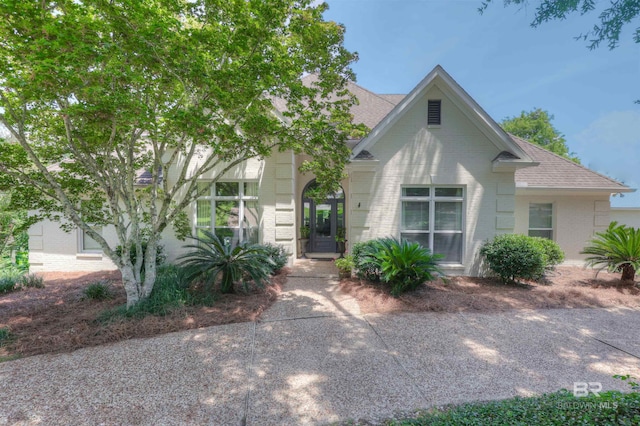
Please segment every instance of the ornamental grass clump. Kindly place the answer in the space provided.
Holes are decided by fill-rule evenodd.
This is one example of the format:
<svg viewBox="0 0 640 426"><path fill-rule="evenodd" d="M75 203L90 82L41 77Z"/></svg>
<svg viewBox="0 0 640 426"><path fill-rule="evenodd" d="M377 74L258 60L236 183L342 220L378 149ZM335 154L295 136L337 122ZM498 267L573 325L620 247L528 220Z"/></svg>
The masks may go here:
<svg viewBox="0 0 640 426"><path fill-rule="evenodd" d="M100 280L89 284L83 291L84 297L89 300L100 301L111 299L114 297L111 287L110 281L106 280Z"/></svg>

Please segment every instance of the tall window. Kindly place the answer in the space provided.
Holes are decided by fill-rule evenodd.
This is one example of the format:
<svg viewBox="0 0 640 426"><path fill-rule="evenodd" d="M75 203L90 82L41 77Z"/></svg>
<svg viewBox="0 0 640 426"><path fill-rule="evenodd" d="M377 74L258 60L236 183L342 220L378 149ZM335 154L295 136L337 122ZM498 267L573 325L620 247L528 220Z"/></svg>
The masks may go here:
<svg viewBox="0 0 640 426"><path fill-rule="evenodd" d="M530 203L529 208L529 230L528 235L534 237L541 237L549 239L553 239L553 207L551 203Z"/></svg>
<svg viewBox="0 0 640 426"><path fill-rule="evenodd" d="M195 226L198 235L200 230L212 230L220 238L228 241L233 245L243 242L258 243L259 216L258 199L258 182L217 182L212 187L209 195L197 199ZM200 183L201 188L208 183Z"/></svg>
<svg viewBox="0 0 640 426"><path fill-rule="evenodd" d="M418 242L425 247L429 248L432 252L444 255L443 262L450 263L462 263L463 227L463 187L424 187L402 187L402 214L401 237L410 241Z"/></svg>

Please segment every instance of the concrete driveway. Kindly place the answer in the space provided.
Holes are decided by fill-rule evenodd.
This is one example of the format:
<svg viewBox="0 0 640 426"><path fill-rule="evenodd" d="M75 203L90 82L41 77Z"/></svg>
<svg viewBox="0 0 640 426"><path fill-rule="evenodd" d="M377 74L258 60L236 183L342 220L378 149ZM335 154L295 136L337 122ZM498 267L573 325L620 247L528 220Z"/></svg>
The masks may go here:
<svg viewBox="0 0 640 426"><path fill-rule="evenodd" d="M614 373L640 375L640 309L566 309L510 312L495 314L441 314L361 315L355 300L338 292L330 263L299 264L290 278L282 298L256 323L232 324L85 349L66 354L32 357L0 364L0 424L48 425L53 424L175 424L252 425L321 424L359 418L374 420L433 405L531 395L573 387L574 382L601 382L604 389L628 390L625 385L611 377Z"/></svg>

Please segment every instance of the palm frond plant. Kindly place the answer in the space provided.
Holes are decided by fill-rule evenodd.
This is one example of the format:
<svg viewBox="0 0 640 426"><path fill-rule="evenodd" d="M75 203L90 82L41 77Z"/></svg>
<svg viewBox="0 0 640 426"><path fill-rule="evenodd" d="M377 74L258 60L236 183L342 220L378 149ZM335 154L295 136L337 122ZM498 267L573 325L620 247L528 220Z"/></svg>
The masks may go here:
<svg viewBox="0 0 640 426"><path fill-rule="evenodd" d="M437 254L432 254L428 248L422 247L419 243L387 237L378 239L365 249L364 262L365 266L379 269L381 280L390 285L392 295L397 296L407 291L415 289L425 282L435 279L437 274L443 274L436 263L444 256Z"/></svg>
<svg viewBox="0 0 640 426"><path fill-rule="evenodd" d="M199 236L190 237L197 242L183 247L192 250L179 257L180 263L185 269L185 279L190 282L201 281L207 291L211 291L219 281L221 293L235 293L234 284L241 282L246 292L251 284L262 288L268 281L271 273L276 265L264 246L241 243L234 247L229 244L225 244L218 236L204 229Z"/></svg>
<svg viewBox="0 0 640 426"><path fill-rule="evenodd" d="M606 231L596 233L595 235L581 253L588 255L585 259L588 266L596 267L599 272L604 269L614 272L620 272L622 281L633 281L637 271L640 269L640 229L620 225L615 221L611 223Z"/></svg>
<svg viewBox="0 0 640 426"><path fill-rule="evenodd" d="M415 289L426 281L430 281L436 278L436 274L441 272L437 265L437 261L442 259L443 255L432 254L428 248L424 248L418 242L410 242L406 240L398 241L393 239L386 246L386 250L379 252L377 256L381 261L381 268L383 280L393 285L391 291L392 295L398 295L406 291Z"/></svg>

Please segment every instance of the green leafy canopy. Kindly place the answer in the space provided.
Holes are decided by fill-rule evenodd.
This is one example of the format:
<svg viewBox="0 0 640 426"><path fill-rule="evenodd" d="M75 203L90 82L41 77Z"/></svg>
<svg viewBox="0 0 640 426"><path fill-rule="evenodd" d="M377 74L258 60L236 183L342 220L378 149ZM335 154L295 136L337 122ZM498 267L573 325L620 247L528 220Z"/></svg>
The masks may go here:
<svg viewBox="0 0 640 426"><path fill-rule="evenodd" d="M504 118L501 124L504 130L512 134L528 141L536 144L556 154L580 164L580 160L575 153L569 151L566 140L563 134L556 129L551 122L555 118L546 111L539 108L535 108L529 112L524 111L518 116Z"/></svg>
<svg viewBox="0 0 640 426"><path fill-rule="evenodd" d="M610 50L618 46L623 27L633 22L640 13L640 0L613 0L609 2L608 7L600 7L604 2L598 2L594 0L541 0L535 3L528 0L503 0L504 6L515 5L525 7L532 3L537 4L535 14L530 26L535 27L549 21L566 19L572 14L577 13L583 15L595 12L599 12L598 18L599 22L593 25L592 29L576 37L587 42L590 49L597 48L602 42L606 42ZM631 34L635 43L640 43L640 26ZM483 13L493 0L484 0L478 10Z"/></svg>
<svg viewBox="0 0 640 426"><path fill-rule="evenodd" d="M357 57L343 47L344 27L322 18L327 6L309 0L5 0L0 2L0 123L10 132L10 142L3 142L0 151L0 187L12 188L23 209L38 210L42 216L67 220L70 227L78 227L99 243L131 283L129 302L149 295L155 274L147 270L145 285L141 286L142 255L132 264L128 247L136 243L136 253L143 253L139 243L143 230L149 234L147 255L152 259L161 232L176 221L185 227L184 209L198 196L209 190L196 185L197 178L216 171L213 182L233 167L251 158L262 158L286 149L309 155L300 169L314 173L327 193L337 189L350 151L343 142L359 130L351 125L350 107L355 100L346 90L347 80L355 78L349 66ZM95 228L112 224L123 251L119 256ZM316 74L315 84L303 85L302 76ZM149 177L143 186L137 178L146 169ZM285 112L277 112L273 104L286 105ZM146 268L155 268L154 262L145 262Z"/></svg>

